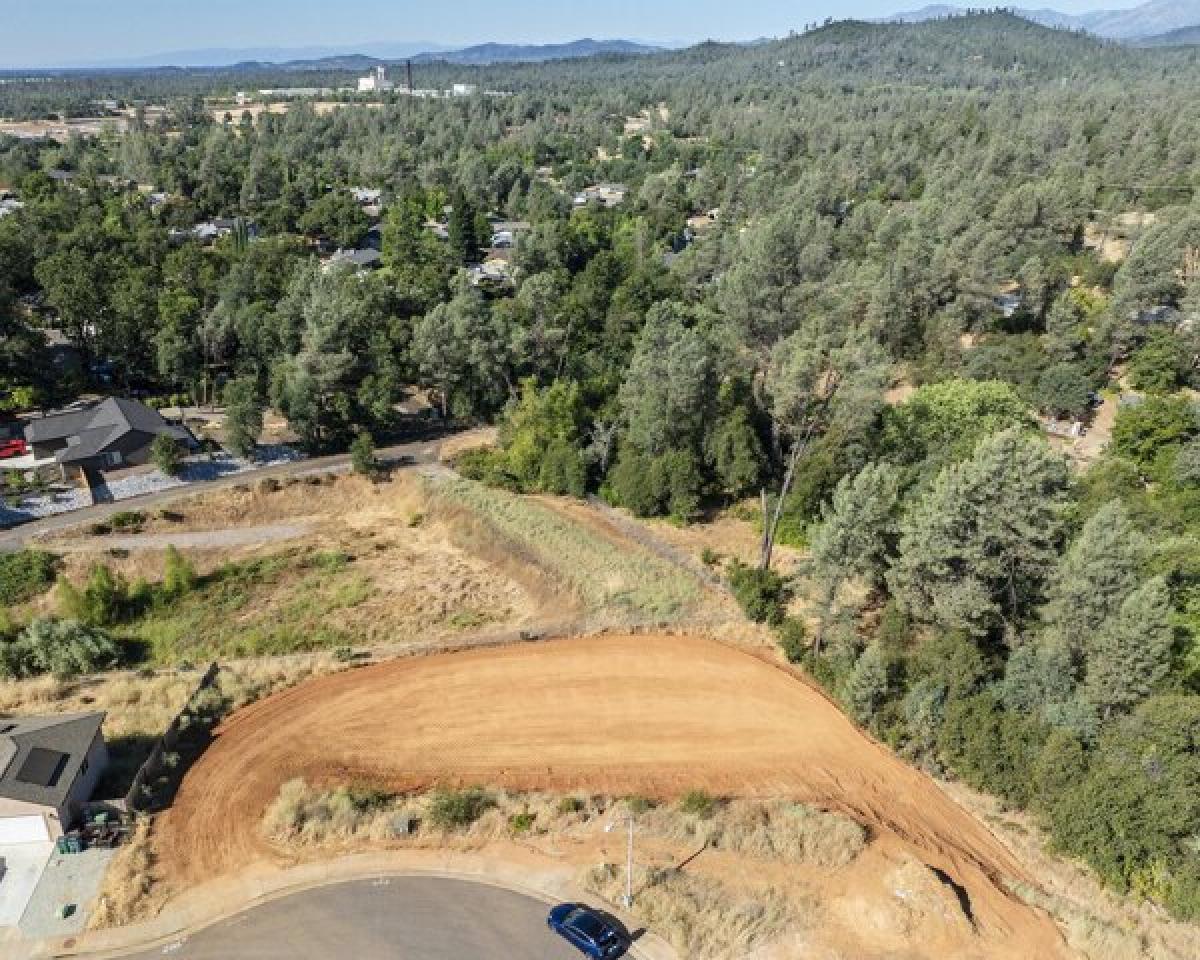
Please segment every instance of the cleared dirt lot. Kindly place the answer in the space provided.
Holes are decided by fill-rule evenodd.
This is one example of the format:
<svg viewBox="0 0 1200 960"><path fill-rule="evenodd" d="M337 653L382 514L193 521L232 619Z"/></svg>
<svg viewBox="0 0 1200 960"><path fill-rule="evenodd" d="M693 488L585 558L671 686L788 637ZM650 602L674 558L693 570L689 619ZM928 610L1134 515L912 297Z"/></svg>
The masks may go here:
<svg viewBox="0 0 1200 960"><path fill-rule="evenodd" d="M161 873L176 892L273 857L257 831L263 812L286 780L300 776L312 783L369 782L400 790L440 783L487 783L518 790L565 790L670 796L695 787L726 795L788 796L849 813L873 830L877 845L911 852L961 887L976 933L971 951L957 956L1049 958L1068 955L1051 920L1003 892L1001 878L1032 882L1006 848L934 784L858 731L827 699L787 671L749 654L696 636L611 635L396 661L317 679L257 703L227 720L213 745L185 779L174 805L155 828L155 846Z"/></svg>

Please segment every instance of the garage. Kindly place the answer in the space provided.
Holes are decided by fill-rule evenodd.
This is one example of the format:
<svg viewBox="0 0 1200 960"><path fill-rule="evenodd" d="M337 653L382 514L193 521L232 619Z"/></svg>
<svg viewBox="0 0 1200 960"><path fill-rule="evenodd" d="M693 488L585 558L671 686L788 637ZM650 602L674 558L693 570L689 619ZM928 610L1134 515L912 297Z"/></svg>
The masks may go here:
<svg viewBox="0 0 1200 960"><path fill-rule="evenodd" d="M45 817L39 815L0 817L0 845L6 845L28 843L42 843L51 840Z"/></svg>

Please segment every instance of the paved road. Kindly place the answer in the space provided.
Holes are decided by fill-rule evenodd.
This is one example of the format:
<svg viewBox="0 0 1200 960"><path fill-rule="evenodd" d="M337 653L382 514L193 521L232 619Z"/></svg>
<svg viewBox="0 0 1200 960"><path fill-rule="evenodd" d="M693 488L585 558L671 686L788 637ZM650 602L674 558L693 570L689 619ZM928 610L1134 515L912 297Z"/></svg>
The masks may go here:
<svg viewBox="0 0 1200 960"><path fill-rule="evenodd" d="M173 960L380 960L579 960L581 955L546 927L547 906L540 901L510 891L478 883L442 878L399 877L387 879L356 881L304 892L255 908L174 944L131 956L128 960L169 957Z"/></svg>
<svg viewBox="0 0 1200 960"><path fill-rule="evenodd" d="M350 469L349 453L298 461L245 473L228 475L210 482L192 484L57 515L0 531L0 552L17 550L38 537L98 521L120 511L159 507L214 490L252 483L264 477L285 477L344 472ZM421 464L437 462L441 438L433 437L379 449L376 457L385 464Z"/></svg>

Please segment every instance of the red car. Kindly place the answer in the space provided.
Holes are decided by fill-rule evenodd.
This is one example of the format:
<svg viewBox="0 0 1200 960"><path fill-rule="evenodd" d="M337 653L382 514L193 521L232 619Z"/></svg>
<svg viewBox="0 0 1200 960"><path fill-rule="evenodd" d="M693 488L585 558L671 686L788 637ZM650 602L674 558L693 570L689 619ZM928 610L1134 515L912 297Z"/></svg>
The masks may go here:
<svg viewBox="0 0 1200 960"><path fill-rule="evenodd" d="M10 439L12 440L0 441L0 459L6 459L25 455L28 451L28 447L26 441L22 439Z"/></svg>

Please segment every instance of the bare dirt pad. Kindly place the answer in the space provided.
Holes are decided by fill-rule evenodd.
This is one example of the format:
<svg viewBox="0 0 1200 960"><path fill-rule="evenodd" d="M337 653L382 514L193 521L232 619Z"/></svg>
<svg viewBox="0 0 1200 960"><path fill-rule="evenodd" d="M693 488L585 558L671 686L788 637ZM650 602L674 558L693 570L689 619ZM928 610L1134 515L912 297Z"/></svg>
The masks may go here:
<svg viewBox="0 0 1200 960"><path fill-rule="evenodd" d="M311 783L361 781L404 791L437 782L491 784L517 790L584 790L598 793L673 796L694 787L725 795L788 796L851 814L875 832L877 846L910 852L958 886L974 926L970 949L956 956L1055 958L1069 955L1053 922L1002 890L1000 878L1033 884L1006 847L927 778L863 735L822 695L778 666L710 640L685 636L613 635L396 661L317 679L257 703L233 716L220 728L216 741L185 779L174 806L159 820L155 847L163 877L175 892L274 856L258 835L262 814L285 780L302 776Z"/></svg>

